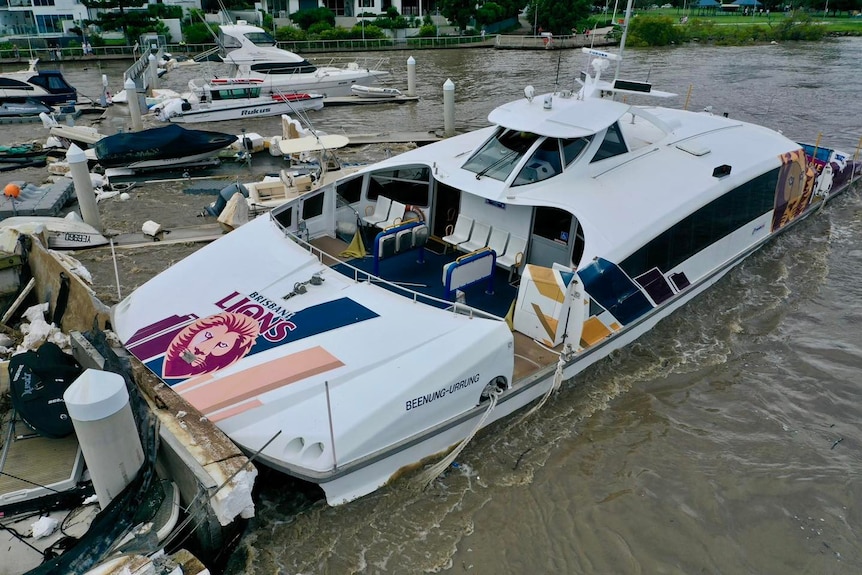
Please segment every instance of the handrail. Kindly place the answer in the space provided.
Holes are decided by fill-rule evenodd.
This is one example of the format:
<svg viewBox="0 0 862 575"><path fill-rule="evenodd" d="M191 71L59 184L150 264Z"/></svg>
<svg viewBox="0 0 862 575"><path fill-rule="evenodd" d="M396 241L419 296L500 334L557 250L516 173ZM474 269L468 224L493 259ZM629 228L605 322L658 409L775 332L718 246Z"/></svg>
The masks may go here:
<svg viewBox="0 0 862 575"><path fill-rule="evenodd" d="M358 283L377 283L389 286L393 291L402 292L418 303L424 303L448 310L458 314L505 322L505 319L480 309L462 303L449 301L418 292L402 285L392 282L339 260L339 258L315 246L286 229L270 216L273 222L282 230L286 237L304 248L317 258L320 263L326 265L323 258L328 258L333 261L337 261L353 272L353 280Z"/></svg>

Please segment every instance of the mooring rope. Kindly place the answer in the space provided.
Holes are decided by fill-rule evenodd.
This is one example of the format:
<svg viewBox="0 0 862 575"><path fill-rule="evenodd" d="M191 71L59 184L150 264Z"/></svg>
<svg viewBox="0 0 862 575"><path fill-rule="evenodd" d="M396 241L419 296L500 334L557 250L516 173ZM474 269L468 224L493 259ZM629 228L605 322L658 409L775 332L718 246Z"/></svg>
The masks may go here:
<svg viewBox="0 0 862 575"><path fill-rule="evenodd" d="M518 419L515 425L519 424L526 419L541 409L551 396L555 392L562 386L563 378L563 374L567 359L570 354L570 349L567 344L559 354L558 360L554 375L552 384L539 402L532 408Z"/></svg>
<svg viewBox="0 0 862 575"><path fill-rule="evenodd" d="M417 477L417 483L420 489L424 489L451 465L455 459L483 426L491 412L495 407L502 391L495 387L489 393L489 404L486 410L474 428L449 454L436 464L423 472Z"/></svg>

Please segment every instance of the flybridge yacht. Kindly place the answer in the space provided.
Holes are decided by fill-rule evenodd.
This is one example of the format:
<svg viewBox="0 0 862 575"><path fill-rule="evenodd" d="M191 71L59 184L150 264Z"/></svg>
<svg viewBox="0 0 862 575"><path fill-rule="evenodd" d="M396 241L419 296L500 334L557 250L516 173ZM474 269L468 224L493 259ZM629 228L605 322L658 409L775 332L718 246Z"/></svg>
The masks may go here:
<svg viewBox="0 0 862 575"><path fill-rule="evenodd" d="M426 462L444 458L418 476L426 482L447 465L480 429L530 405L536 411L560 384L640 336L708 288L751 253L807 217L862 175L861 163L840 151L794 142L776 131L727 117L617 101L619 94L670 97L643 84L600 78L614 55L587 49L593 59L580 91L538 95L529 87L522 98L491 111L489 127L424 146L361 169L333 183L300 194L175 265L136 290L113 310L113 325L127 349L258 460L295 477L319 484L333 506L367 494Z"/></svg>
<svg viewBox="0 0 862 575"><path fill-rule="evenodd" d="M262 88L278 92L310 92L321 93L327 96L349 96L353 85L371 86L387 75L387 71L372 69L351 61L345 67L329 66L316 66L298 54L278 48L276 40L264 30L241 20L234 24L220 25L218 41L220 50L219 54L223 61L232 65L234 77L220 80L241 83L245 81L259 82L263 78ZM376 65L382 64L382 58Z"/></svg>

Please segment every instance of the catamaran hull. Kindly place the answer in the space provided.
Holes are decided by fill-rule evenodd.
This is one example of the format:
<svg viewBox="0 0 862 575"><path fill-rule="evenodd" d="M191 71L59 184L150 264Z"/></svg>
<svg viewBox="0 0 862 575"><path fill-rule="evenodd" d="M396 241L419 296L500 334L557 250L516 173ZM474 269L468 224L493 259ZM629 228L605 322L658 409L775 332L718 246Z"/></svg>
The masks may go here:
<svg viewBox="0 0 862 575"><path fill-rule="evenodd" d="M369 494L419 467L426 461L435 461L453 449L481 423L483 428L520 411L552 391L556 376L567 382L590 366L617 350L624 348L651 330L659 323L711 287L747 258L776 236L795 226L820 209L821 204L815 204L793 221L755 243L732 260L717 268L698 282L606 340L585 350L574 359L567 362L559 375L554 365L513 383L512 387L501 394L494 409L486 416L487 405L481 405L457 418L426 430L423 434L408 438L391 447L323 474L311 474L265 454L258 455L266 465L302 480L318 484L324 492L329 505L340 505ZM862 174L862 168L858 163L849 167L850 174L856 174L841 187L831 190L822 202L830 200L844 191ZM255 451L247 446L243 448L250 452Z"/></svg>

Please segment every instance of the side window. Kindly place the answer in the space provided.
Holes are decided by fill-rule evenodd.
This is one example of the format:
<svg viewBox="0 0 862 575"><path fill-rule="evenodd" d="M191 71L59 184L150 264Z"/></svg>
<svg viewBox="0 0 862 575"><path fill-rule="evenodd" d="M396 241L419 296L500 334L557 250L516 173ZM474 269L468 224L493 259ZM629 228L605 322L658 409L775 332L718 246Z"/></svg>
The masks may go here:
<svg viewBox="0 0 862 575"><path fill-rule="evenodd" d="M338 182L336 189L336 193L348 204L352 204L360 201L362 188L363 177L359 176L345 181Z"/></svg>
<svg viewBox="0 0 862 575"><path fill-rule="evenodd" d="M620 131L618 124L615 123L608 128L604 139L599 149L591 162L595 162L628 152Z"/></svg>
<svg viewBox="0 0 862 575"><path fill-rule="evenodd" d="M515 186L533 183L547 179L556 175L562 172L562 167L559 140L555 138L546 138L539 146L521 170L512 185Z"/></svg>
<svg viewBox="0 0 862 575"><path fill-rule="evenodd" d="M564 164L567 166L571 164L583 151L592 140L592 136L588 137L584 137L572 139L562 140L564 160Z"/></svg>
<svg viewBox="0 0 862 575"><path fill-rule="evenodd" d="M306 198L303 202L302 207L302 219L307 220L319 216L323 213L324 197L324 193L322 192L310 198Z"/></svg>

